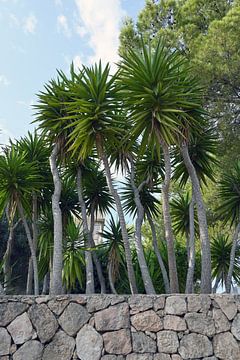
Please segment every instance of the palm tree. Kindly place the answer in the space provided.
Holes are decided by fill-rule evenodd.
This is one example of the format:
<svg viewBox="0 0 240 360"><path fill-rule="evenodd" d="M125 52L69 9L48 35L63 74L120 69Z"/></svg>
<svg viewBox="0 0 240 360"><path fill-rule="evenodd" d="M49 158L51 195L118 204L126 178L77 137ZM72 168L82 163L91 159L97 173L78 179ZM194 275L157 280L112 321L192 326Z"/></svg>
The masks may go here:
<svg viewBox="0 0 240 360"><path fill-rule="evenodd" d="M232 246L230 256L230 260L228 272L226 280L226 291L230 294L232 281L234 266L236 251L238 244L239 235L240 231L240 161L237 161L233 166L231 172L222 174L220 182L219 194L221 201L221 205L218 209L219 214L223 219L225 223L230 221L231 226L235 226L235 228L232 242Z"/></svg>
<svg viewBox="0 0 240 360"><path fill-rule="evenodd" d="M129 280L132 293L136 293L137 291L127 231L124 215L119 195L113 184L109 162L106 153L106 144L114 141L114 137L121 129L119 126L119 118L117 112L119 104L117 96L118 89L115 84L116 75L111 77L109 76L110 69L108 63L104 69L100 63L92 67L83 67L82 77L72 91L75 93L75 101L68 104L68 114L73 120L73 129L71 133L70 140L72 143L70 149L75 154L77 153L79 159L84 160L93 153L94 146L97 150L100 158L104 166L110 192L114 199L118 213L121 226L126 258Z"/></svg>
<svg viewBox="0 0 240 360"><path fill-rule="evenodd" d="M111 213L108 225L101 234L104 240L105 238L104 245L106 249L106 254L108 261L107 266L108 272L108 276L110 288L113 294L117 294L117 291L115 285L116 282L120 276L121 268L125 268L124 255L124 245L122 237L121 227L119 221L115 221Z"/></svg>
<svg viewBox="0 0 240 360"><path fill-rule="evenodd" d="M49 147L45 137L42 135L38 134L36 130L32 133L28 132L27 136L21 138L17 141L16 146L18 147L19 151L24 153L26 161L35 163L38 169L39 174L42 178L42 183L43 187L42 190L46 187L50 180L50 169L48 159L50 154ZM32 192L32 228L33 240L35 249L37 249L38 231L37 223L39 216L41 197L40 193ZM32 294L32 285L33 273L32 260L30 257L29 262L27 283L26 294Z"/></svg>
<svg viewBox="0 0 240 360"><path fill-rule="evenodd" d="M1 178L0 191L0 208L2 212L8 206L11 212L14 212L14 209L17 209L25 230L28 242L33 263L34 281L34 291L35 295L39 295L38 271L38 267L36 253L30 229L28 224L27 217L29 213L29 198L34 191L37 192L42 186L37 167L34 163L28 163L25 158L24 154L20 153L14 145L10 145L12 146L6 149L4 155L0 155L0 174Z"/></svg>
<svg viewBox="0 0 240 360"><path fill-rule="evenodd" d="M52 208L54 223L54 240L53 263L53 278L51 290L51 293L56 295L62 293L62 269L63 265L62 250L63 233L62 232L62 217L60 205L60 201L62 186L58 166L58 159L66 153L66 143L69 131L64 127L67 123L62 120L67 115L65 102L70 101L71 99L71 95L66 85L67 80L61 72L59 77L56 81L54 80L49 81L49 83L45 85L45 91L41 91L38 95L38 103L35 107L37 111L35 122L39 121L39 128L42 129L48 139L50 144L53 144L51 150L51 154L49 158L51 171L54 185L54 191L52 195ZM75 78L73 71L71 71L71 75Z"/></svg>
<svg viewBox="0 0 240 360"><path fill-rule="evenodd" d="M218 234L211 239L211 246L212 268L212 276L215 280L215 284L213 290L214 294L215 293L219 285L226 288L226 284L230 262L230 257L232 246L233 244L228 235ZM234 264L233 268L232 277L236 284L240 284L240 260L239 262L240 254L240 248L238 244L235 253Z"/></svg>
<svg viewBox="0 0 240 360"><path fill-rule="evenodd" d="M188 150L190 158L196 172L200 185L207 185L207 179L215 182L213 167L218 164L216 157L216 147L217 139L215 131L212 127L206 126L206 128L192 135L188 143ZM188 271L186 287L186 293L192 292L193 290L194 271L195 263L195 229L199 228L197 223L194 217L195 199L193 185L191 198L189 195L181 198L182 207L178 201L175 205L173 204L175 214L178 219L175 224L177 233L180 229L180 226L184 227L183 219L185 219L185 224L189 224L186 229L189 235L188 266ZM181 188L185 187L189 179L189 173L183 160L182 155L176 147L173 153L174 157L173 161L174 171L174 179L179 182ZM202 269L205 265L205 261L202 261ZM181 210L186 214L180 214ZM201 242L202 248L203 253L203 242ZM202 271L202 276L204 276L204 271ZM189 209L187 212L187 206Z"/></svg>
<svg viewBox="0 0 240 360"><path fill-rule="evenodd" d="M179 75L182 71L181 65L183 60L175 53L173 53L167 49L159 42L154 53L150 47L142 46L141 51L137 51L129 49L127 53L123 54L120 66L120 83L122 86L122 97L125 105L129 112L134 125L132 132L133 139L141 137L141 145L143 149L154 144L163 151L165 172L164 180L162 186L162 201L165 232L168 248L169 273L171 292L179 292L176 262L174 247L174 242L169 205L169 189L171 177L171 165L169 147L171 144L176 142L176 135L179 131L179 123L178 116L187 101L184 91L184 84L178 84Z"/></svg>

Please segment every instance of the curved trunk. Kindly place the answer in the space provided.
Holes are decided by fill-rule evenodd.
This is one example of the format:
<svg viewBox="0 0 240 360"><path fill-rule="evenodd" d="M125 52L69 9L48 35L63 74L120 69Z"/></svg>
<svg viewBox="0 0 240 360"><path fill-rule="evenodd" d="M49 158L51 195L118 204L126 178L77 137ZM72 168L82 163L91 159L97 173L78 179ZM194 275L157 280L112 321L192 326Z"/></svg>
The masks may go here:
<svg viewBox="0 0 240 360"><path fill-rule="evenodd" d="M77 187L79 203L81 208L82 219L83 229L84 235L86 239L86 244L87 248L91 248L91 244L90 235L88 227L87 216L86 206L85 202L83 198L82 175L82 173L81 168L79 165L77 172ZM95 292L94 281L94 275L93 266L92 255L91 251L87 250L85 251L86 273L86 294L92 294Z"/></svg>
<svg viewBox="0 0 240 360"><path fill-rule="evenodd" d="M99 150L100 155L104 165L107 180L109 189L111 194L114 198L121 228L122 237L124 245L125 254L127 267L128 277L130 288L132 294L137 294L138 292L137 288L135 275L132 262L131 251L129 241L126 224L122 207L121 201L118 193L116 189L114 188L109 164L108 160L106 156L103 152L103 150L100 144L98 144Z"/></svg>
<svg viewBox="0 0 240 360"><path fill-rule="evenodd" d="M34 284L34 293L35 295L39 295L39 288L38 271L38 267L36 253L30 231L24 212L21 202L17 198L17 204L20 216L23 223L24 228L26 233L29 246L31 254L31 256L33 264Z"/></svg>
<svg viewBox="0 0 240 360"><path fill-rule="evenodd" d="M58 146L59 145L55 144L52 152L50 158L50 165L53 178L54 188L54 192L52 196L52 208L54 227L54 237L53 260L53 273L51 286L50 290L50 294L55 295L62 294L62 274L63 260L62 229L62 214L61 209L59 203L60 203L61 191L62 187L60 178L57 166Z"/></svg>
<svg viewBox="0 0 240 360"><path fill-rule="evenodd" d="M155 253L160 267L163 278L164 285L165 289L165 293L168 294L170 293L170 285L166 268L164 264L163 260L158 247L156 231L155 226L150 214L147 211L147 216L149 224L151 228L152 236L152 242L154 250Z"/></svg>
<svg viewBox="0 0 240 360"><path fill-rule="evenodd" d="M191 202L189 208L189 226L190 230L189 233L189 240L188 261L188 268L186 284L185 293L187 294L194 293L194 279L195 259L195 237L194 216L194 205L195 203L194 198L194 194L192 194L192 197Z"/></svg>
<svg viewBox="0 0 240 360"><path fill-rule="evenodd" d="M240 223L238 223L234 233L232 245L230 256L230 262L227 276L226 281L226 292L229 293L231 292L232 277L233 273L235 258L236 251L238 239L240 231Z"/></svg>
<svg viewBox="0 0 240 360"><path fill-rule="evenodd" d="M28 269L27 282L26 289L26 293L27 295L31 295L33 292L33 266L32 259L30 256L29 260Z"/></svg>
<svg viewBox="0 0 240 360"><path fill-rule="evenodd" d="M169 192L171 177L171 163L169 149L168 145L162 141L161 143L164 157L165 173L164 181L162 185L162 202L163 216L165 232L165 236L167 244L168 260L169 273L170 285L170 289L171 293L178 293L179 289L177 269L175 252L174 245L174 238L173 234L171 217L170 213L169 196Z"/></svg>
<svg viewBox="0 0 240 360"><path fill-rule="evenodd" d="M198 221L199 225L201 248L201 293L211 293L212 289L211 280L211 262L210 243L208 233L208 229L206 211L204 204L199 180L195 169L190 158L186 141L181 146L181 152L183 157L184 163L186 167L191 180L197 209Z"/></svg>
<svg viewBox="0 0 240 360"><path fill-rule="evenodd" d="M117 291L116 291L112 275L112 268L111 263L108 267L108 275L110 288L112 293L117 295Z"/></svg>
<svg viewBox="0 0 240 360"><path fill-rule="evenodd" d="M106 293L106 285L105 280L102 269L101 263L97 255L96 250L93 250L92 254L94 263L96 268L99 281L101 289L101 293L104 294ZM94 213L94 206L91 207L90 224L91 222L90 229L90 235L91 247L95 248L96 245L93 238L94 226L95 222Z"/></svg>
<svg viewBox="0 0 240 360"><path fill-rule="evenodd" d="M137 209L137 216L135 224L135 243L138 260L140 268L145 289L146 293L150 295L151 294L156 294L149 272L144 253L142 242L141 230L143 221L144 219L144 209L141 202L139 191L135 183L134 178L135 177L134 172L135 174L134 168L133 159L130 159L131 167L130 174L131 184L134 195L134 201L136 205Z"/></svg>

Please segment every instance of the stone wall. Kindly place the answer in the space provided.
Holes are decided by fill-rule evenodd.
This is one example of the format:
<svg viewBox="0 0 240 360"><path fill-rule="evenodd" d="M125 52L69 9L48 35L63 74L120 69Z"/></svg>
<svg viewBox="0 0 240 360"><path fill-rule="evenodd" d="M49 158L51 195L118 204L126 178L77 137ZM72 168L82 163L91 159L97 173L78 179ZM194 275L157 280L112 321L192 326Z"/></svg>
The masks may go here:
<svg viewBox="0 0 240 360"><path fill-rule="evenodd" d="M91 360L148 360L215 359L240 360L240 297L225 295L209 295L129 296L94 295L96 296L69 295L53 298L49 296L31 297L0 297L0 360L68 360L72 359Z"/></svg>

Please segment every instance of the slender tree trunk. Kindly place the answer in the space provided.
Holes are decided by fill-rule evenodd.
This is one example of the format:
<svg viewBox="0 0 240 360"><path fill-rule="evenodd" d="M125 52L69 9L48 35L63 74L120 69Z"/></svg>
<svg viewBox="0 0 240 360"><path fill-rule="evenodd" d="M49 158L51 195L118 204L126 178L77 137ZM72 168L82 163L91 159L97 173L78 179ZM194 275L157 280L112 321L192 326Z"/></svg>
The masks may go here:
<svg viewBox="0 0 240 360"><path fill-rule="evenodd" d="M200 232L201 252L201 293L211 293L212 289L211 280L211 260L210 243L208 233L208 229L206 211L202 196L200 184L196 171L189 156L188 147L185 141L181 146L181 151L185 165L189 174L192 183L195 200L197 211L199 227Z"/></svg>
<svg viewBox="0 0 240 360"><path fill-rule="evenodd" d="M57 158L59 150L58 145L59 144L55 144L50 157L50 166L52 174L54 186L54 192L52 196L52 208L54 227L54 237L53 260L53 276L50 291L51 295L57 295L62 294L62 279L63 257L63 247L62 240L63 236L62 231L63 233L62 224L62 214L60 206L60 200L62 187L60 178L57 166Z"/></svg>
<svg viewBox="0 0 240 360"><path fill-rule="evenodd" d="M91 242L89 230L88 226L87 215L86 205L83 196L82 177L82 173L81 168L79 165L77 172L77 187L79 202L81 209L82 218L83 230L86 240L86 244L88 248L91 248ZM92 254L90 250L86 250L85 252L86 272L86 294L91 294L95 293L94 278L93 262L92 258Z"/></svg>
<svg viewBox="0 0 240 360"><path fill-rule="evenodd" d="M27 284L26 287L26 294L29 295L33 294L33 265L31 256L30 255L28 266Z"/></svg>
<svg viewBox="0 0 240 360"><path fill-rule="evenodd" d="M227 276L225 284L226 284L226 292L229 293L231 292L232 277L233 273L235 258L237 245L240 231L240 224L239 222L235 230L233 238L231 251L230 256L230 262Z"/></svg>
<svg viewBox="0 0 240 360"><path fill-rule="evenodd" d="M132 294L136 294L138 293L134 271L131 254L131 251L129 241L126 224L122 207L121 201L118 193L116 189L114 188L112 179L111 174L109 163L107 158L103 151L101 144L98 144L100 156L103 162L105 170L107 180L110 192L113 197L115 201L117 211L121 228L122 237L124 245L126 260L128 276L130 288Z"/></svg>
<svg viewBox="0 0 240 360"><path fill-rule="evenodd" d="M144 218L144 209L141 202L139 191L135 183L135 175L133 159L132 158L130 159L131 167L130 174L131 184L134 195L134 199L137 209L137 217L135 223L135 243L138 260L140 268L145 289L146 293L150 295L151 294L156 294L149 272L144 253L144 248L143 250L141 231L142 225Z"/></svg>
<svg viewBox="0 0 240 360"><path fill-rule="evenodd" d="M49 290L50 278L50 274L48 271L44 277L42 292L42 295L44 295L48 294Z"/></svg>
<svg viewBox="0 0 240 360"><path fill-rule="evenodd" d="M24 226L27 237L31 255L33 264L34 284L34 293L35 295L39 295L39 288L38 271L38 267L36 253L34 246L33 241L31 234L30 229L27 222L22 205L18 198L17 203L17 204L20 216Z"/></svg>
<svg viewBox="0 0 240 360"><path fill-rule="evenodd" d="M219 283L221 279L221 278L219 275L216 279L213 289L213 291L214 295L217 291Z"/></svg>
<svg viewBox="0 0 240 360"><path fill-rule="evenodd" d="M104 294L106 293L106 284L102 269L102 266L100 261L95 250L92 251L93 260L94 264L95 264L99 281L101 289L101 293ZM93 247L93 249L96 245L93 238L94 227L95 221L94 212L95 210L93 204L91 205L90 224L90 235L91 247Z"/></svg>
<svg viewBox="0 0 240 360"><path fill-rule="evenodd" d="M0 295L4 295L5 293L4 294L4 289L1 283L0 284Z"/></svg>
<svg viewBox="0 0 240 360"><path fill-rule="evenodd" d="M112 268L111 264L109 264L108 269L108 275L111 292L114 294L117 294L117 291L116 291L113 279L112 272Z"/></svg>
<svg viewBox="0 0 240 360"><path fill-rule="evenodd" d="M171 217L170 213L169 196L169 192L171 177L171 162L169 150L169 146L165 142L161 142L164 157L165 173L164 181L162 185L162 200L163 216L165 232L165 236L167 243L168 261L169 271L170 287L171 293L178 293L179 289L177 269L175 252L174 245L174 237L173 233Z"/></svg>
<svg viewBox="0 0 240 360"><path fill-rule="evenodd" d="M162 257L159 250L158 245L156 231L154 223L152 218L150 214L147 211L147 216L149 224L151 228L152 236L152 242L154 250L155 253L160 267L163 278L164 285L165 289L165 293L168 294L170 293L170 285L166 268L163 261Z"/></svg>
<svg viewBox="0 0 240 360"><path fill-rule="evenodd" d="M193 293L194 291L194 279L195 259L195 236L194 215L194 205L195 203L194 198L194 194L192 194L192 197L191 202L189 208L189 225L190 229L189 234L189 240L188 261L188 268L186 284L185 292L186 294Z"/></svg>

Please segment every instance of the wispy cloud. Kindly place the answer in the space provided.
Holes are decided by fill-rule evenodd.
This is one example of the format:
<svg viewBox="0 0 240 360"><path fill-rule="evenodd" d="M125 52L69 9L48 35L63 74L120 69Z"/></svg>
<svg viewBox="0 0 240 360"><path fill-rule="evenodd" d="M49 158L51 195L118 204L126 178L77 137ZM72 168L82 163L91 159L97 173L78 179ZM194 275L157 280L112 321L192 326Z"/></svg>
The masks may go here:
<svg viewBox="0 0 240 360"><path fill-rule="evenodd" d="M57 17L57 21L58 27L59 32L63 32L63 34L67 37L71 37L71 31L69 26L67 17L66 16L62 14Z"/></svg>
<svg viewBox="0 0 240 360"><path fill-rule="evenodd" d="M105 62L109 61L114 62L118 61L119 27L120 22L125 13L121 6L121 0L75 0L83 27L86 31L90 39L89 43L94 53L94 55L88 59L91 63L101 58Z"/></svg>
<svg viewBox="0 0 240 360"><path fill-rule="evenodd" d="M10 84L10 82L6 76L2 74L0 74L0 85L7 86L11 85Z"/></svg>
<svg viewBox="0 0 240 360"><path fill-rule="evenodd" d="M25 18L23 24L23 28L26 33L29 33L34 34L35 32L36 26L38 21L37 20L36 16L33 14L31 14Z"/></svg>
<svg viewBox="0 0 240 360"><path fill-rule="evenodd" d="M76 55L73 59L74 68L76 69L81 68L82 62L83 64L82 59L80 55Z"/></svg>
<svg viewBox="0 0 240 360"><path fill-rule="evenodd" d="M62 7L63 5L62 0L54 0L55 5L58 6Z"/></svg>
<svg viewBox="0 0 240 360"><path fill-rule="evenodd" d="M0 118L0 145L5 145L9 143L9 139L11 138L12 139L14 138L14 134L7 128L5 124L8 121L4 120L6 119Z"/></svg>

